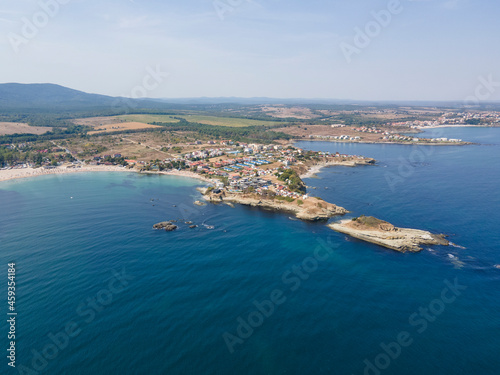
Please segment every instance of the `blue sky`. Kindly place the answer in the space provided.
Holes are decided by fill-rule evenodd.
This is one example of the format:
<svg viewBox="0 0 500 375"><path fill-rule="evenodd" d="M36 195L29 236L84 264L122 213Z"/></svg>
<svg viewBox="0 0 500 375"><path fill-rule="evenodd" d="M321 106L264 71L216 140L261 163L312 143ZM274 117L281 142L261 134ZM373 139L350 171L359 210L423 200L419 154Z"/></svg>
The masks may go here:
<svg viewBox="0 0 500 375"><path fill-rule="evenodd" d="M50 82L85 91L109 95L134 96L134 92L147 92L148 97L253 96L349 99L362 100L462 100L473 94L482 76L500 83L500 22L500 3L495 0L406 0L402 1L356 0L185 0L181 1L133 0L43 0L39 1L17 0L13 2L4 2L0 8L0 82ZM144 91L138 90L151 70L162 71L161 78ZM355 43L356 30L371 31L368 46ZM25 19L36 25L31 33L22 32ZM43 10L41 3L56 3L59 9ZM500 101L500 86L487 99ZM377 21L374 12L391 16ZM345 48L354 52L346 57Z"/></svg>

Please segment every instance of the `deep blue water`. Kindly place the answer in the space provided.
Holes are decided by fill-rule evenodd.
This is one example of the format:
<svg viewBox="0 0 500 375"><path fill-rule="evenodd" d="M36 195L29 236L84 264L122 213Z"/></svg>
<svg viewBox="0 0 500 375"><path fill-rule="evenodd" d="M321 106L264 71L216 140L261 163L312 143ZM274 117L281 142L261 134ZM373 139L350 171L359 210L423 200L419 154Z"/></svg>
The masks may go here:
<svg viewBox="0 0 500 375"><path fill-rule="evenodd" d="M365 371L370 374L500 374L500 270L493 267L500 262L500 194L500 129L450 129L443 130L443 136L464 138L482 145L441 147L301 142L300 147L365 155L378 159L378 166L326 168L318 177L306 180L313 194L348 208L355 215L374 215L395 224L446 233L458 247L434 247L417 254L402 254L347 238L321 225L292 220L286 215L240 207L192 205L199 195L195 188L200 183L189 179L120 173L49 176L0 183L0 262L4 280L0 288L3 315L7 312L7 262L17 263L17 370L9 368L5 357L0 364L1 373L19 373L21 364L42 374L363 374L368 363L379 368ZM179 230L171 233L152 231L152 224L165 219L179 219ZM8 349L6 318L0 325L2 349ZM465 286L453 295L446 283ZM384 354L383 344L391 346L393 358ZM72 325L74 337L67 338L64 329ZM254 300L264 306L266 314L258 313ZM192 221L200 227L190 230L184 221ZM389 345L399 337L406 346ZM51 345L53 336L58 337L60 348ZM122 282L114 275L125 272ZM277 303L272 306L264 301L272 299ZM249 332L248 320L256 327Z"/></svg>

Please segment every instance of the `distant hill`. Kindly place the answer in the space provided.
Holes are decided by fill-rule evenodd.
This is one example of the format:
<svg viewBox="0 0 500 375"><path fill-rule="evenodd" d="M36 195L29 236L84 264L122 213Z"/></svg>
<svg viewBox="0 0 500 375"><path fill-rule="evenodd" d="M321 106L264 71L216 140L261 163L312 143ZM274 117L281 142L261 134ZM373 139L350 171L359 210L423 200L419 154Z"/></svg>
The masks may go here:
<svg viewBox="0 0 500 375"><path fill-rule="evenodd" d="M114 98L102 95L90 94L53 84L29 84L8 83L4 84L0 84L0 109L17 108L24 108L28 107L33 108L52 107L98 107L111 105L115 100Z"/></svg>
<svg viewBox="0 0 500 375"><path fill-rule="evenodd" d="M95 94L91 94L54 84L30 84L6 83L0 85L0 110L19 109L25 108L50 110L52 109L79 110L105 108L118 108L127 106L145 108L157 108L162 107L162 103L153 100L131 99L107 96Z"/></svg>

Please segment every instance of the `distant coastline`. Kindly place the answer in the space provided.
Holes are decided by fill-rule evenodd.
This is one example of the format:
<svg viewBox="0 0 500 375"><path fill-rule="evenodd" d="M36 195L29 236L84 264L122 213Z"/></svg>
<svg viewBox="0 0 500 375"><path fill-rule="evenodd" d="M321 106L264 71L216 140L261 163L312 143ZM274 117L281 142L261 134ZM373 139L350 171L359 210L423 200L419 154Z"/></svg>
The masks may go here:
<svg viewBox="0 0 500 375"><path fill-rule="evenodd" d="M468 124L464 125L456 124L450 124L446 125L438 125L426 126L418 127L418 129L423 130L427 129L444 128L456 128L454 127L461 128L495 128L500 127L500 125L472 125Z"/></svg>
<svg viewBox="0 0 500 375"><path fill-rule="evenodd" d="M394 145L422 146L458 146L473 145L473 142L408 142L394 141L390 142L386 141L372 141L350 140L330 139L326 138L322 139L315 138L311 138L303 139L298 138L293 140L295 142L323 142L338 143L361 144L378 144L387 145L385 144ZM424 129L429 129L432 127L427 127ZM442 127L447 127L446 125Z"/></svg>

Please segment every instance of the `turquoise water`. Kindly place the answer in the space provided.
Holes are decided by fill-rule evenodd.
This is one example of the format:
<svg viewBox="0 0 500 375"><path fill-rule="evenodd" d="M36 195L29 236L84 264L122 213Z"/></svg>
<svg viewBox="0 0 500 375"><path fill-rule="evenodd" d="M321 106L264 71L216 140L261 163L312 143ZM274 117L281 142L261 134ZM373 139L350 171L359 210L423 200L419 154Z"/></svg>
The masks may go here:
<svg viewBox="0 0 500 375"><path fill-rule="evenodd" d="M500 129L444 129L445 136L474 141L482 145L424 148L410 146L300 142L300 147L365 155L378 159L378 165L358 168L336 167L324 169L318 178L306 179L312 193L348 208L352 215L372 214L395 224L446 233L458 247L431 247L418 254L401 254L345 237L321 225L292 220L287 215L240 207L214 206L195 207L197 181L183 178L116 173L49 176L0 183L1 216L0 221L0 261L6 278L0 289L3 312L7 313L7 262L17 262L17 369L8 368L6 357L0 365L1 373L86 374L499 374L500 278L499 230ZM152 224L168 219L179 219L179 230L171 233L152 231ZM1 342L8 349L6 319L0 324ZM191 221L200 226L191 230L184 221ZM449 284L459 284L454 295Z"/></svg>

